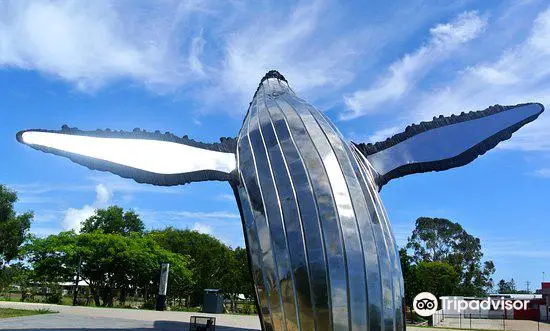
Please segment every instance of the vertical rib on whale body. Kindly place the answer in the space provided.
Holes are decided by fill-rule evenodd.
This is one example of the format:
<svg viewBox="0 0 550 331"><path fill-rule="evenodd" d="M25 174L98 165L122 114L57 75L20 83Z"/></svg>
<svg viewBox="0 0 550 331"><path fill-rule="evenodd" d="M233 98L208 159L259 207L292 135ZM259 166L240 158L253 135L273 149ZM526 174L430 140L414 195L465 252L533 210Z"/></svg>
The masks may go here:
<svg viewBox="0 0 550 331"><path fill-rule="evenodd" d="M403 288L396 246L384 211L379 199L375 182L365 164L366 160L349 146L324 115L295 95L282 76L266 77L262 81L251 104L237 141L238 171L240 175L238 192L244 220L245 234L249 246L250 256L263 328L267 330L403 330L402 304Z"/></svg>

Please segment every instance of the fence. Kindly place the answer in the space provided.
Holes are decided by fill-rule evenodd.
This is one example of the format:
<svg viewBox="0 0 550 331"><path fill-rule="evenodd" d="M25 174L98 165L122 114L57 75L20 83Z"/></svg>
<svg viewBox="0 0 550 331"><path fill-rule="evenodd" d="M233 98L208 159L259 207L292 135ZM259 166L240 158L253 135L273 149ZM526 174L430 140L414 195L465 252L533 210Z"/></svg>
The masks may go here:
<svg viewBox="0 0 550 331"><path fill-rule="evenodd" d="M550 320L521 320L511 319L500 316L490 316L478 314L446 314L441 311L437 311L432 317L434 327L463 329L468 330L499 330L522 331L550 331Z"/></svg>

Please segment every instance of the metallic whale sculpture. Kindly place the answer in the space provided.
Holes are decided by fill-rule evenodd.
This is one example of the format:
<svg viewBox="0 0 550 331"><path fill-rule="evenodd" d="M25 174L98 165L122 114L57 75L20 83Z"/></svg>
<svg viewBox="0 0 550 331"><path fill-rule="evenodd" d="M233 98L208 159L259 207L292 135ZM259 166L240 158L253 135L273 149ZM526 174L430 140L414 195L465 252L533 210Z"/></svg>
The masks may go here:
<svg viewBox="0 0 550 331"><path fill-rule="evenodd" d="M506 139L522 126L536 119L545 110L541 104L530 103L513 106L493 106L485 110L438 118L407 127L404 131L384 141L373 144L348 144L330 120L322 113L296 95L284 77L276 71L270 71L263 77L251 103L237 138L221 138L219 143L208 144L166 133L151 133L136 129L132 132L114 131L83 131L65 126L60 131L30 130L18 132L17 140L33 148L66 157L91 169L106 171L144 183L167 186L199 181L216 180L229 182L235 193L242 220L262 326L263 330L404 330L404 287L396 242L378 192L389 180L414 173L443 170L465 165Z"/></svg>

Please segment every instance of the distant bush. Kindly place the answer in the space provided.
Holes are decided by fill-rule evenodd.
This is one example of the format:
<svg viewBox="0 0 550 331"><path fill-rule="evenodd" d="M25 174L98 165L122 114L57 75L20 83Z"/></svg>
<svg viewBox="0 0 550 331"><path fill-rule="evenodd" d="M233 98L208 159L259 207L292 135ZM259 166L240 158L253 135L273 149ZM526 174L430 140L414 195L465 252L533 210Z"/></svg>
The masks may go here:
<svg viewBox="0 0 550 331"><path fill-rule="evenodd" d="M47 284L46 286L41 289L44 294L43 302L45 303L52 304L62 304L62 289L59 285L55 284Z"/></svg>
<svg viewBox="0 0 550 331"><path fill-rule="evenodd" d="M35 295L34 291L30 288L23 288L21 291L21 299L19 299L23 302L34 302L34 295Z"/></svg>
<svg viewBox="0 0 550 331"><path fill-rule="evenodd" d="M145 301L141 307L141 309L143 309L152 310L156 308L156 301L154 299L150 299L150 300Z"/></svg>
<svg viewBox="0 0 550 331"><path fill-rule="evenodd" d="M253 304L249 304L245 303L240 305L236 308L235 313L240 314L245 314L249 315L252 314L256 314L256 306Z"/></svg>
<svg viewBox="0 0 550 331"><path fill-rule="evenodd" d="M173 311L190 312L201 312L201 307L192 307L174 306L170 306L170 310Z"/></svg>
<svg viewBox="0 0 550 331"><path fill-rule="evenodd" d="M61 304L62 302L62 296L61 292L55 292L50 294L49 294L44 297L44 303L53 304Z"/></svg>

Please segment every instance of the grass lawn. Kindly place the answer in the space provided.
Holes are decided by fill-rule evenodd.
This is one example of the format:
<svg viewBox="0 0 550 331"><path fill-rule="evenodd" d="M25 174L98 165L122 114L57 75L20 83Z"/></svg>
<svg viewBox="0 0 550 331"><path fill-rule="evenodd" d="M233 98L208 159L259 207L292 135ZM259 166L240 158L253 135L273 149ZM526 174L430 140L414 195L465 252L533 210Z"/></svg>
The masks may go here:
<svg viewBox="0 0 550 331"><path fill-rule="evenodd" d="M54 312L47 310L25 310L6 308L0 308L0 319L2 318L6 318L23 316L27 316L52 313Z"/></svg>

